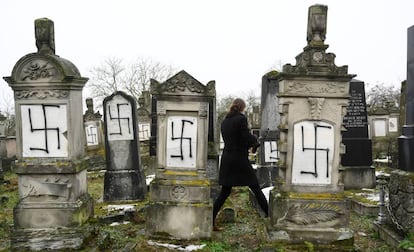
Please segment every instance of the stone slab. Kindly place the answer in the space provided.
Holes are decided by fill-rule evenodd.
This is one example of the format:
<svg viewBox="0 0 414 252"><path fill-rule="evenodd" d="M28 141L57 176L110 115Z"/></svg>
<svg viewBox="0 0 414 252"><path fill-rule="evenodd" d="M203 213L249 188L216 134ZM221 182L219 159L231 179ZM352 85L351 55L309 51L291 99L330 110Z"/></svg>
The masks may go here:
<svg viewBox="0 0 414 252"><path fill-rule="evenodd" d="M146 182L142 175L139 171L135 170L122 170L120 171L106 171L104 178L104 201L109 202L113 201L132 200L144 200L146 193Z"/></svg>
<svg viewBox="0 0 414 252"><path fill-rule="evenodd" d="M147 213L147 217L146 221L148 233L154 237L159 237L178 239L193 240L195 239L210 238L212 233L212 204L201 204L203 203L193 204L188 203L182 204L156 203L152 203Z"/></svg>
<svg viewBox="0 0 414 252"><path fill-rule="evenodd" d="M343 177L344 185L346 190L351 189L374 188L376 184L375 169L374 167L370 166L351 166L349 167L344 167Z"/></svg>
<svg viewBox="0 0 414 252"><path fill-rule="evenodd" d="M183 202L187 202L191 203L196 202L203 202L208 203L210 200L210 188L206 186L197 186L197 183L187 184L180 183L163 185L159 183L152 183L151 186L150 193L151 201L158 202L158 201Z"/></svg>

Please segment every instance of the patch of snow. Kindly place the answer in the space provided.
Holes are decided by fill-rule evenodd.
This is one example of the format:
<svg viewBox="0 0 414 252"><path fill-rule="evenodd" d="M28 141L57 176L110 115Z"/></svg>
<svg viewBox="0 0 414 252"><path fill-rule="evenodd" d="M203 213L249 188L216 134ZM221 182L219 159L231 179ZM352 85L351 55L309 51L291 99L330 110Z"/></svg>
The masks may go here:
<svg viewBox="0 0 414 252"><path fill-rule="evenodd" d="M150 175L146 176L146 185L150 185L150 184L155 178L155 174Z"/></svg>
<svg viewBox="0 0 414 252"><path fill-rule="evenodd" d="M123 204L121 205L108 205L103 209L107 209L108 212L119 211L135 211L135 205L127 204Z"/></svg>
<svg viewBox="0 0 414 252"><path fill-rule="evenodd" d="M267 201L269 202L270 195L270 191L275 187L271 186L269 187L263 188L262 191L265 196Z"/></svg>
<svg viewBox="0 0 414 252"><path fill-rule="evenodd" d="M109 226L117 226L123 224L121 225L128 224L131 222L127 221L123 221L122 223L116 222L111 223Z"/></svg>
<svg viewBox="0 0 414 252"><path fill-rule="evenodd" d="M202 249L206 246L205 244L199 245L189 245L185 247L184 247L180 245L171 244L155 242L150 240L148 240L147 243L152 246L156 246L163 247L170 249L175 249L181 251L194 251Z"/></svg>

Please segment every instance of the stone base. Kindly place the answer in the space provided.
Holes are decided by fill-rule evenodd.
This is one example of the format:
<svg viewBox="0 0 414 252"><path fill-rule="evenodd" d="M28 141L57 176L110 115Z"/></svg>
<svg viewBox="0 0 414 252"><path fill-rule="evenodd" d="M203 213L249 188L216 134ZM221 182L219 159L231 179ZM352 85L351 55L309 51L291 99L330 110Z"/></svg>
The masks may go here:
<svg viewBox="0 0 414 252"><path fill-rule="evenodd" d="M80 226L87 221L90 216L93 216L93 200L90 196L86 194L74 202L32 202L24 203L20 202L13 210L14 225L16 230L23 229L41 229L56 228L75 227Z"/></svg>
<svg viewBox="0 0 414 252"><path fill-rule="evenodd" d="M141 200L145 199L147 191L146 181L144 175L137 171L133 170L121 170L119 171L106 171L104 178L104 196L103 198L105 202L110 202L130 200Z"/></svg>
<svg viewBox="0 0 414 252"><path fill-rule="evenodd" d="M406 171L413 172L414 170L414 155L411 154L414 152L414 125L404 125L402 131L403 129L403 135L401 135L398 139L398 146L399 154L398 161L399 169L401 169Z"/></svg>
<svg viewBox="0 0 414 252"><path fill-rule="evenodd" d="M277 190L273 190L270 195L270 200L269 204L270 210L270 219L269 236L271 240L285 242L289 244L297 244L306 241L316 244L340 244L346 246L353 244L353 233L349 228L349 207L344 194L322 193L278 193Z"/></svg>
<svg viewBox="0 0 414 252"><path fill-rule="evenodd" d="M33 251L56 250L65 250L80 249L85 239L89 236L91 232L86 228L81 228L59 228L37 229L36 228L30 229L12 229L11 236L11 247L13 251L24 251L29 250Z"/></svg>
<svg viewBox="0 0 414 252"><path fill-rule="evenodd" d="M354 240L353 231L347 228L341 228L337 229L333 228L285 228L282 230L275 230L269 232L269 237L270 241L277 242L275 241L284 242L290 244L303 244L306 240L306 242L310 242L315 244L336 245L353 246Z"/></svg>
<svg viewBox="0 0 414 252"><path fill-rule="evenodd" d="M277 166L270 166L258 165L256 171L256 175L258 179L260 187L263 188L272 186L274 181L279 174L279 170Z"/></svg>
<svg viewBox="0 0 414 252"><path fill-rule="evenodd" d="M211 238L212 232L212 204L197 203L193 204L189 203L152 203L147 211L146 224L148 233L154 237L158 237L189 240Z"/></svg>
<svg viewBox="0 0 414 252"><path fill-rule="evenodd" d="M343 175L344 187L346 190L353 189L371 188L375 188L376 183L375 168L371 166L351 166L347 167L343 167L345 168Z"/></svg>

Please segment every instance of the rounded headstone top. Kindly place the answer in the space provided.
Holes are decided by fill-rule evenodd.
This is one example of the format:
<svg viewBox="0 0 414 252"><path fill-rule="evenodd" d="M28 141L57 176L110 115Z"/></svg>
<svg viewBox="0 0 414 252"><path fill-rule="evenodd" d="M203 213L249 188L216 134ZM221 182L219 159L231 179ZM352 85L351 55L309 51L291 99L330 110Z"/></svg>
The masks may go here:
<svg viewBox="0 0 414 252"><path fill-rule="evenodd" d="M73 63L66 59L62 58L55 54L54 31L54 26L53 21L46 18L42 18L35 20L35 28L36 46L38 49L38 53L31 53L24 56L15 64L11 76L4 78L14 90L15 89L26 84L36 84L40 85L46 83L66 83L64 84L74 83L83 85L88 79L81 77L79 70Z"/></svg>

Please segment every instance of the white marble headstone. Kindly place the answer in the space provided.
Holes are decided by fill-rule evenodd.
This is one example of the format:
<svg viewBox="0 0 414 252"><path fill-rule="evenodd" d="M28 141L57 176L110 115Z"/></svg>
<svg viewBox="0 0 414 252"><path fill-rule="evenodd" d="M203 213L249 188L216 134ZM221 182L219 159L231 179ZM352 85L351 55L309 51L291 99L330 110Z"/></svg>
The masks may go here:
<svg viewBox="0 0 414 252"><path fill-rule="evenodd" d="M145 141L150 139L151 134L151 130L150 123L138 123L139 140L141 141Z"/></svg>
<svg viewBox="0 0 414 252"><path fill-rule="evenodd" d="M384 119L380 119L376 120L373 120L374 128L374 135L375 137L386 136L386 120Z"/></svg>
<svg viewBox="0 0 414 252"><path fill-rule="evenodd" d="M87 146L92 146L97 145L99 144L98 133L98 128L94 125L87 125L85 128L86 138L87 142Z"/></svg>

